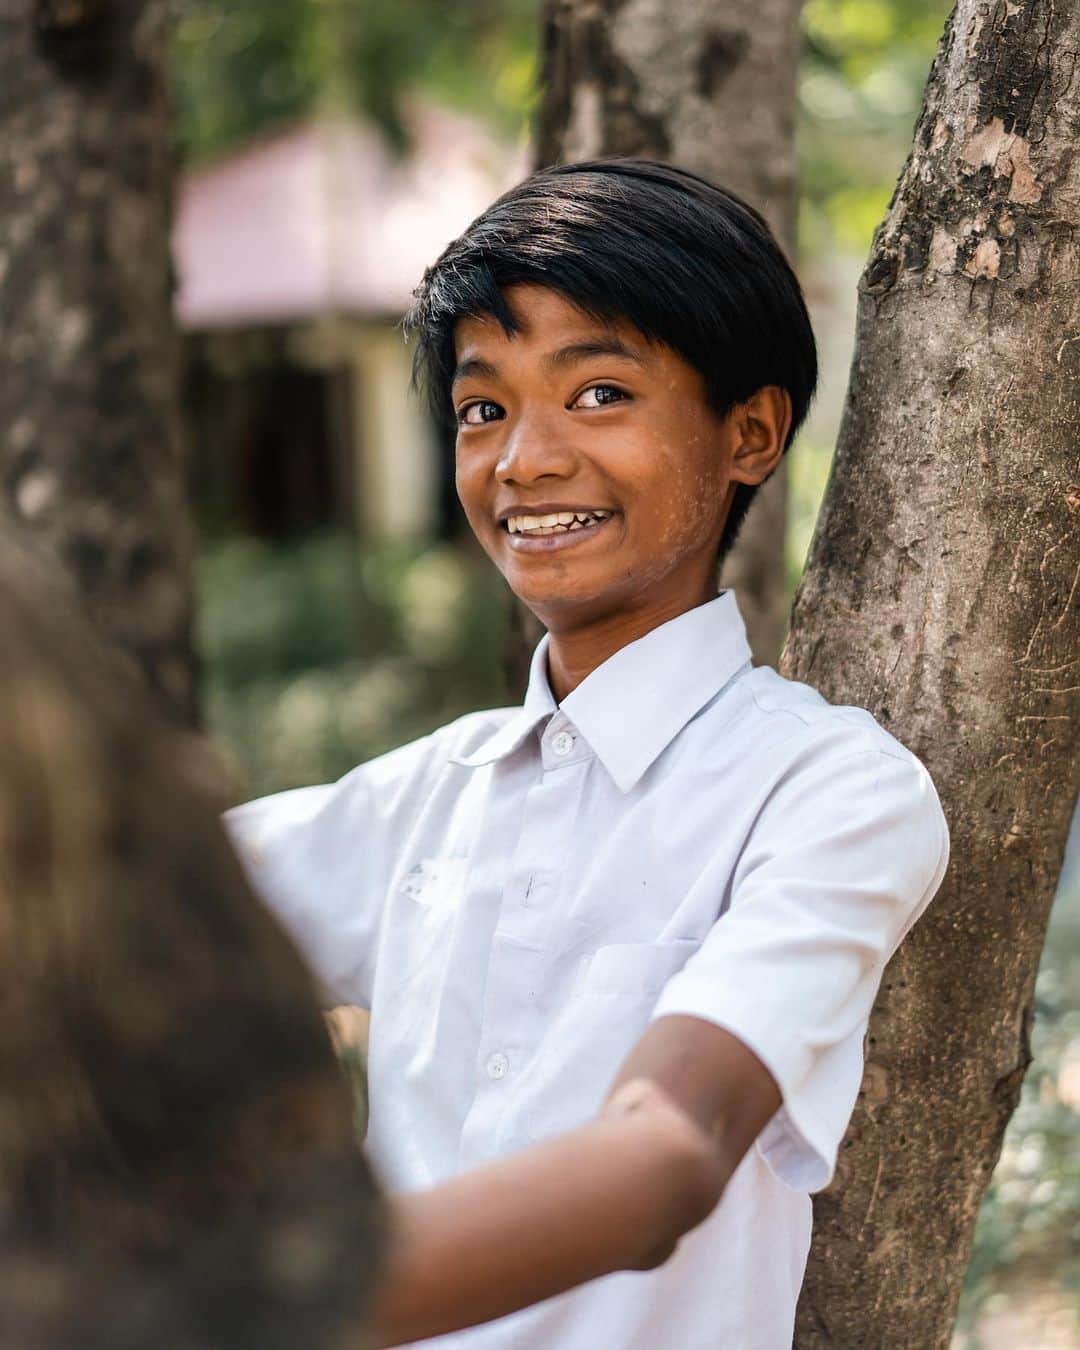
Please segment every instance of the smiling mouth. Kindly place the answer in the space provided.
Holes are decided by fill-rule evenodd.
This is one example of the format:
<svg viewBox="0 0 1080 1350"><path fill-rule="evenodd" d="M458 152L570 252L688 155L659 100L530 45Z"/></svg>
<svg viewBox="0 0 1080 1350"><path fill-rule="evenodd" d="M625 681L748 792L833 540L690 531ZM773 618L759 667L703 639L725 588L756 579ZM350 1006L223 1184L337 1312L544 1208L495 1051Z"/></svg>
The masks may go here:
<svg viewBox="0 0 1080 1350"><path fill-rule="evenodd" d="M575 513L575 517L569 524L559 520L553 524L536 525L525 530L511 529L511 525L517 518L511 518L501 524L507 532L511 548L516 552L524 553L547 552L576 546L599 534L614 516L614 512L599 513Z"/></svg>
<svg viewBox="0 0 1080 1350"><path fill-rule="evenodd" d="M603 522L613 514L609 509L600 508L580 511L561 511L542 514L513 514L502 521L503 527L512 535L527 537L543 537L554 534L575 532Z"/></svg>

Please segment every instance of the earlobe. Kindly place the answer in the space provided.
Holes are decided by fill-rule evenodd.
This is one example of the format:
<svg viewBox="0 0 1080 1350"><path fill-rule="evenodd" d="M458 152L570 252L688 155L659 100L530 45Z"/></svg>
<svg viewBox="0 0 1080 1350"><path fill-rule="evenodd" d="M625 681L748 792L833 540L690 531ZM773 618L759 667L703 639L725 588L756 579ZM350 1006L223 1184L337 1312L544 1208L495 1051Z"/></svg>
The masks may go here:
<svg viewBox="0 0 1080 1350"><path fill-rule="evenodd" d="M736 427L739 441L733 457L730 476L734 482L757 486L776 468L782 458L792 419L791 397L787 390L771 384L758 390L737 410Z"/></svg>

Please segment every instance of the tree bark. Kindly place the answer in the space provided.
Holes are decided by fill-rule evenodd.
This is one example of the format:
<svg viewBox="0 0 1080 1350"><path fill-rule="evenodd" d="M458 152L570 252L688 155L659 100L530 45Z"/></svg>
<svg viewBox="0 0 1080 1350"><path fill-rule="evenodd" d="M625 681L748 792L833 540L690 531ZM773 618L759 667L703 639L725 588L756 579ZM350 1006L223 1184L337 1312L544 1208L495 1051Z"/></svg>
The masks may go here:
<svg viewBox="0 0 1080 1350"><path fill-rule="evenodd" d="M889 968L870 1024L865 1081L831 1189L816 1198L814 1241L799 1310L798 1347L947 1347L976 1218L1027 1068L1037 966L1078 786L1078 525L1077 429L1080 422L1080 78L1080 4L1075 0L960 0L938 48L911 151L859 285L856 351L836 458L782 662L783 673L815 685L833 702L865 706L928 765L952 828L952 861L944 886Z"/></svg>
<svg viewBox="0 0 1080 1350"><path fill-rule="evenodd" d="M0 988L5 1018L0 1053L0 1345L25 1350L130 1350L145 1346L358 1347L383 1255L387 1218L353 1134L348 1095L318 1009L314 984L298 955L248 888L219 823L205 752L196 738L158 722L137 682L107 656L66 595L0 539Z"/></svg>
<svg viewBox="0 0 1080 1350"><path fill-rule="evenodd" d="M22 524L72 573L96 622L139 667L164 708L179 721L195 720L195 681L190 629L192 605L185 474L177 415L178 365L172 312L169 231L171 170L163 67L169 0L0 0L0 529Z"/></svg>
<svg viewBox="0 0 1080 1350"><path fill-rule="evenodd" d="M610 155L640 155L670 162L706 176L741 195L763 213L787 254L794 256L797 200L795 129L800 0L731 0L721 7L706 0L546 0L542 24L542 99L535 136L537 165ZM723 583L737 590L756 660L774 664L779 654L785 627L786 475L782 467L758 493L723 572Z"/></svg>

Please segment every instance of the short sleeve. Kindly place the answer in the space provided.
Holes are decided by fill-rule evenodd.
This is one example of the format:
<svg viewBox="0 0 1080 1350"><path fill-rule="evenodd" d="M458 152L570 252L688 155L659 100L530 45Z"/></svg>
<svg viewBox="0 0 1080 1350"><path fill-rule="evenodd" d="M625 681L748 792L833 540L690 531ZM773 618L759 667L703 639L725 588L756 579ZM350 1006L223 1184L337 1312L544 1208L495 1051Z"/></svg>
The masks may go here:
<svg viewBox="0 0 1080 1350"><path fill-rule="evenodd" d="M756 1147L779 1178L794 1189L813 1192L828 1185L862 1079L864 1034L885 965L939 887L948 860L948 831L934 787L921 763L897 744L897 753L870 748L856 753L808 752L787 770L766 801L743 850L733 878L730 904L684 967L665 986L651 1017L689 1013L724 1027L746 1044L765 1064L781 1089L782 1105L758 1138Z"/></svg>
<svg viewBox="0 0 1080 1350"><path fill-rule="evenodd" d="M224 825L252 886L296 943L322 987L325 1006L347 1003L370 1008L379 928L390 874L397 857L398 841L422 802L429 774L438 757L433 754L435 736L428 736L361 765L334 784L293 789L251 801L225 812Z"/></svg>

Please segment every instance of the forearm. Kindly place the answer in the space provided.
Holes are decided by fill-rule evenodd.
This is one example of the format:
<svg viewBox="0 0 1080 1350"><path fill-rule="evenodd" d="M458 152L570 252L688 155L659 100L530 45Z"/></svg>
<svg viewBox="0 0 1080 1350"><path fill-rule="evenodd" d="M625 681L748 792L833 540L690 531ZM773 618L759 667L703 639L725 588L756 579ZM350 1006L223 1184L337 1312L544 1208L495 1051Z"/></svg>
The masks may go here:
<svg viewBox="0 0 1080 1350"><path fill-rule="evenodd" d="M656 1265L657 1253L670 1254L679 1235L703 1219L721 1193L708 1143L690 1123L642 1112L605 1116L566 1135L447 1182L427 1192L395 1198L391 1203L395 1234L376 1312L376 1345L390 1346L466 1327L500 1317L608 1273Z"/></svg>

